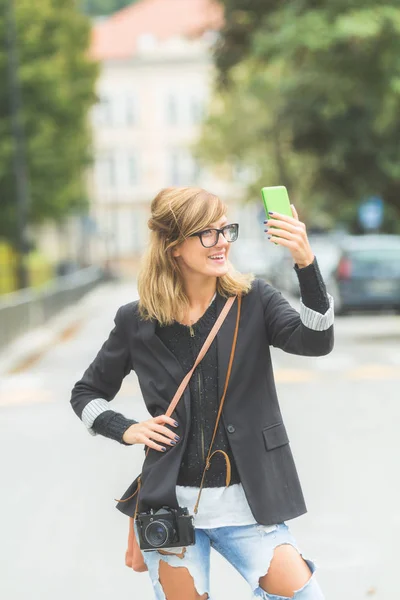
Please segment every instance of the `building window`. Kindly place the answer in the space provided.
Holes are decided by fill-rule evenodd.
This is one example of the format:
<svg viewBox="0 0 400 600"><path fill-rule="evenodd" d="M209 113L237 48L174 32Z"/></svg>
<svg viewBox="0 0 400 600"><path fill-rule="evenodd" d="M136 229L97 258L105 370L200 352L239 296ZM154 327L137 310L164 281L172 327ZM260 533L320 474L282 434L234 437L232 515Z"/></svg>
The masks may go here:
<svg viewBox="0 0 400 600"><path fill-rule="evenodd" d="M125 96L124 109L124 124L128 125L132 125L136 124L137 120L137 108L135 98L131 95Z"/></svg>
<svg viewBox="0 0 400 600"><path fill-rule="evenodd" d="M135 96L129 93L116 96L101 94L98 104L94 108L94 120L96 124L110 126L119 126L134 125L137 121L137 104Z"/></svg>
<svg viewBox="0 0 400 600"><path fill-rule="evenodd" d="M107 125L111 125L113 121L112 106L111 98L105 95L100 95L99 103L95 107L94 112L95 110L95 120L98 124Z"/></svg>
<svg viewBox="0 0 400 600"><path fill-rule="evenodd" d="M167 122L168 124L173 126L178 124L178 103L177 99L174 95L170 94L169 94L167 98L166 110Z"/></svg>
<svg viewBox="0 0 400 600"><path fill-rule="evenodd" d="M179 152L175 150L171 150L169 154L168 159L168 174L169 180L171 185L178 185L181 183L180 176L180 159Z"/></svg>
<svg viewBox="0 0 400 600"><path fill-rule="evenodd" d="M105 159L104 163L105 171L105 182L110 188L114 188L117 186L116 165L115 156L110 156Z"/></svg>
<svg viewBox="0 0 400 600"><path fill-rule="evenodd" d="M183 148L169 150L168 159L168 179L170 185L193 185L198 181L201 175L201 169L197 161L193 157L187 149Z"/></svg>
<svg viewBox="0 0 400 600"><path fill-rule="evenodd" d="M196 125L200 124L204 119L205 112L204 107L204 102L198 97L191 97L189 106L190 116L190 122Z"/></svg>
<svg viewBox="0 0 400 600"><path fill-rule="evenodd" d="M194 158L192 158L192 175L193 183L198 184L202 178L203 176L203 170L198 160Z"/></svg>
<svg viewBox="0 0 400 600"><path fill-rule="evenodd" d="M110 154L101 156L96 160L95 169L95 176L96 182L99 188L114 189L117 185L116 161L114 156Z"/></svg>
<svg viewBox="0 0 400 600"><path fill-rule="evenodd" d="M130 153L128 156L128 179L129 185L137 185L139 182L138 159L137 154L135 153Z"/></svg>

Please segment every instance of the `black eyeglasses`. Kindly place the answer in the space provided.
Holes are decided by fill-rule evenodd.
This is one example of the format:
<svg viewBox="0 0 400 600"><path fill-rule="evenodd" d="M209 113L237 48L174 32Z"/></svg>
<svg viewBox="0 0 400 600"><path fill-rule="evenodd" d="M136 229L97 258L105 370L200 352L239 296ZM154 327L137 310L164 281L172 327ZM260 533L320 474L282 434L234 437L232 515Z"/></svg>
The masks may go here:
<svg viewBox="0 0 400 600"><path fill-rule="evenodd" d="M218 242L219 238L219 234L222 234L229 243L236 241L238 237L239 226L236 222L235 224L229 224L220 229L213 228L204 230L190 235L189 237L199 236L200 240L203 247L208 248L215 246Z"/></svg>

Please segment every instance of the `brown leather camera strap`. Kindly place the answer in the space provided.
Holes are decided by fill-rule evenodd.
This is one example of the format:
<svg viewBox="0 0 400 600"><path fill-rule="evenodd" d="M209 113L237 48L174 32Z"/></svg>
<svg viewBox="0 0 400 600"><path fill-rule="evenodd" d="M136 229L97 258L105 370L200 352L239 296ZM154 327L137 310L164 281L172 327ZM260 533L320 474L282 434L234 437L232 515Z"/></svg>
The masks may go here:
<svg viewBox="0 0 400 600"><path fill-rule="evenodd" d="M228 455L223 450L217 450L212 453L212 448L216 435L229 383L236 347L239 325L241 309L241 296L238 296L238 306L235 330L232 346L230 358L228 366L224 389L221 399L213 434L206 460L206 464L203 473L199 492L194 510L194 514L197 514L201 495L204 484L206 473L210 467L212 458L217 452L221 452L225 459L227 468L226 487L229 486L231 475L231 467Z"/></svg>
<svg viewBox="0 0 400 600"><path fill-rule="evenodd" d="M224 321L234 302L237 297L230 297L226 302L220 314L203 345L191 370L187 374L177 390L166 412L166 416L171 416L171 415L175 409L195 370L198 365L204 357Z"/></svg>
<svg viewBox="0 0 400 600"><path fill-rule="evenodd" d="M233 296L228 298L222 310L210 332L200 351L192 368L183 379L176 392L165 414L169 417L173 413L196 368L203 358L208 350L222 325L237 297L238 299L238 311L240 314L240 304L241 300L240 296ZM140 476L138 479L138 487L132 495L124 499L114 499L118 502L126 502L132 499L138 492L140 484ZM228 366L228 371L227 378L229 379L230 370ZM146 456L151 448L147 447ZM215 436L216 428L213 437L213 442ZM136 507L137 509L138 501L137 499ZM227 382L224 387L227 388ZM206 460L210 460L208 456ZM226 392L224 389L224 395ZM217 418L219 420L219 414Z"/></svg>

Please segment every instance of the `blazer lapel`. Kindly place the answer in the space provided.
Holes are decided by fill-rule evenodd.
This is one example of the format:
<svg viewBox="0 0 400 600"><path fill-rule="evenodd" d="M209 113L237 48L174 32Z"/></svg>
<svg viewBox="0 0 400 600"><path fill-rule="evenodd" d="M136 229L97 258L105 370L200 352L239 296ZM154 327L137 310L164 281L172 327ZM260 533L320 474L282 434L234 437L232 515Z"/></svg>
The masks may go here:
<svg viewBox="0 0 400 600"><path fill-rule="evenodd" d="M147 320L145 321L140 321L139 326L141 338L145 344L152 353L154 357L170 374L179 386L185 375L185 374L179 362L174 355L165 345L155 333L155 322Z"/></svg>
<svg viewBox="0 0 400 600"><path fill-rule="evenodd" d="M236 300L230 310L216 337L217 337L218 372L218 387L219 399L221 399L223 393L231 351L237 316L237 300ZM217 295L217 316L219 315L226 301L226 299L219 295Z"/></svg>

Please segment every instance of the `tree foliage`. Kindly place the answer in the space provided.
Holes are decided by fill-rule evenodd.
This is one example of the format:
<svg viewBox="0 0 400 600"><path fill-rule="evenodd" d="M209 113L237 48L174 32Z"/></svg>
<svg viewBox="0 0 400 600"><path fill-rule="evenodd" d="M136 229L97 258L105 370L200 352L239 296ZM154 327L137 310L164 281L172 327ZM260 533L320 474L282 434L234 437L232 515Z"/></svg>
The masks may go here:
<svg viewBox="0 0 400 600"><path fill-rule="evenodd" d="M256 165L259 177L252 180L255 185L284 183L300 193L303 199L314 205L318 203L333 214L340 214L367 196L379 194L393 208L400 212L400 7L397 0L378 2L374 0L305 0L287 3L252 0L226 0L227 22L216 52L216 62L219 72L219 85L216 90L209 120L205 127L201 154L221 161L236 159L247 165ZM236 54L228 51L236 47Z"/></svg>
<svg viewBox="0 0 400 600"><path fill-rule="evenodd" d="M84 172L90 158L90 139L88 121L88 110L95 101L94 85L97 74L97 67L87 56L90 34L90 22L76 8L75 2L68 0L20 0L15 2L16 20L16 44L19 62L18 75L21 86L23 107L21 115L25 132L27 160L30 188L29 223L39 223L49 218L59 220L72 211L82 208L85 204L85 187ZM0 235L14 242L16 229L16 193L12 162L13 150L10 110L10 93L7 74L8 55L4 51L0 56L0 78L3 83L0 89L0 198L1 206ZM0 46L6 48L6 0L0 0Z"/></svg>
<svg viewBox="0 0 400 600"><path fill-rule="evenodd" d="M139 0L81 0L81 6L84 13L88 15L93 17L98 16L106 16L118 11L127 6L133 4Z"/></svg>
<svg viewBox="0 0 400 600"><path fill-rule="evenodd" d="M222 0L225 12L225 23L219 40L215 49L215 60L219 76L219 83L226 86L229 82L229 74L231 69L238 63L243 61L251 51L252 40L255 33L260 27L262 21L266 14L271 15L280 4L279 0Z"/></svg>

